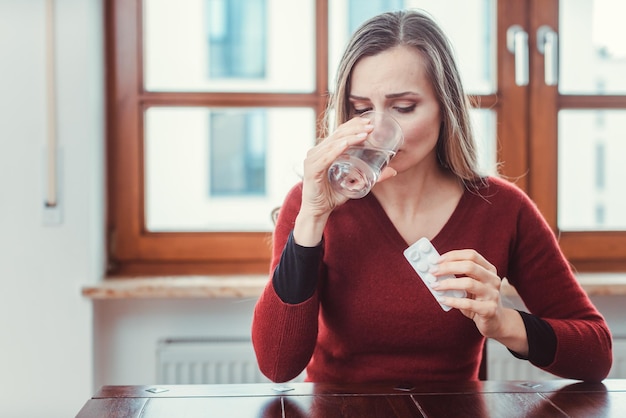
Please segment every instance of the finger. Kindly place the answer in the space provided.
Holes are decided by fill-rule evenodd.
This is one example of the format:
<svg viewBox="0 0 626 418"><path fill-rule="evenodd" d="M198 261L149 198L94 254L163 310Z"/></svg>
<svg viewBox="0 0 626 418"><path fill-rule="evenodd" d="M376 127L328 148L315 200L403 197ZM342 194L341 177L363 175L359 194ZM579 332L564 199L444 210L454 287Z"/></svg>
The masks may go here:
<svg viewBox="0 0 626 418"><path fill-rule="evenodd" d="M328 167L340 155L350 147L361 143L365 141L370 131L374 128L370 125L358 125L356 129L344 130L335 133L311 149L307 153L306 162L315 165L319 164L324 167Z"/></svg>
<svg viewBox="0 0 626 418"><path fill-rule="evenodd" d="M464 291L469 295L473 295L473 299L484 300L497 300L499 297L499 289L491 285L469 277L461 277L457 278L437 281L431 284L431 288L436 291L441 292L452 290Z"/></svg>
<svg viewBox="0 0 626 418"><path fill-rule="evenodd" d="M501 280L500 279L495 272L473 261L468 260L448 261L440 259L437 265L432 268L429 272L437 276L453 275L460 276L466 276L485 283L489 283L493 286L499 288Z"/></svg>
<svg viewBox="0 0 626 418"><path fill-rule="evenodd" d="M458 276L467 276L485 283L487 283L496 288L499 289L501 285L501 280L498 275L495 267L488 263L480 263L476 262L476 259L471 260L465 259L452 259L447 257L445 258L440 258L437 265L430 270L431 273L437 276L449 275L450 274ZM474 254L478 254L476 252L472 251Z"/></svg>
<svg viewBox="0 0 626 418"><path fill-rule="evenodd" d="M488 301L465 298L461 298L446 296L442 296L438 298L439 302L452 308L471 313L475 315L467 315L470 317L477 315L481 317L494 317L498 309L498 305L497 301L487 300Z"/></svg>
<svg viewBox="0 0 626 418"><path fill-rule="evenodd" d="M364 138L362 134L366 136L374 130L373 124L367 119L357 117L350 120L337 127L333 133L327 138L320 143L320 144L337 142L346 139L351 143L360 141Z"/></svg>
<svg viewBox="0 0 626 418"><path fill-rule="evenodd" d="M496 274L498 270L479 253L472 249L463 249L461 250L453 250L443 254L440 258L440 262L457 261L466 260L471 261Z"/></svg>

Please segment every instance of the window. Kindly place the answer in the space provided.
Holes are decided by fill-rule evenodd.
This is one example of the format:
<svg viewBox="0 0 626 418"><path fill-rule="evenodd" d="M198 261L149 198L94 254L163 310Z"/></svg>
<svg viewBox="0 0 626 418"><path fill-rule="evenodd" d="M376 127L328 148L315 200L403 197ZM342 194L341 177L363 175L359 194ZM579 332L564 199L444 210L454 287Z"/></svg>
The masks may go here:
<svg viewBox="0 0 626 418"><path fill-rule="evenodd" d="M348 8L348 23L346 36L348 36L356 30L361 23L371 17L386 11L398 10L404 8L404 0L370 0L366 2L355 0L350 0L347 2Z"/></svg>
<svg viewBox="0 0 626 418"><path fill-rule="evenodd" d="M210 184L209 195L214 196L249 196L253 195L264 196L266 192L266 153L267 143L266 112L262 109L238 112L212 112L210 121L211 131L209 137L212 138L209 157L210 177Z"/></svg>
<svg viewBox="0 0 626 418"><path fill-rule="evenodd" d="M363 2L355 0L113 0L106 3L108 98L108 207L109 275L267 273L272 225L271 210L282 203L285 193L300 179L304 154L316 141L319 123L347 37L362 21L382 11L411 7L424 8L437 20L452 39L466 87L476 106L472 115L480 147L480 162L485 171L494 172L498 161L502 174L516 181L533 198L559 236L565 253L579 270L613 270L626 268L626 204L620 179L626 175L626 165L619 161L626 152L626 86L622 75L626 69L626 55L618 41L626 35L613 10L624 6L607 0L462 0L441 2L437 0L383 0ZM528 34L528 85L516 85L516 55L507 48L507 29L516 24ZM552 57L537 49L546 27L557 35L558 66L556 84L546 82Z"/></svg>
<svg viewBox="0 0 626 418"><path fill-rule="evenodd" d="M316 16L323 15L324 4L309 0L193 0L182 2L167 0L117 0L106 3L108 98L108 179L109 275L260 273L267 271L272 227L271 211L282 202L285 194L299 179L303 157L316 140L317 118L325 107L326 94L325 61L325 49L316 50L316 43L325 43L316 30ZM286 58L297 65L297 71L285 63Z"/></svg>
<svg viewBox="0 0 626 418"><path fill-rule="evenodd" d="M622 40L626 35L626 30L615 16L626 12L626 4L615 0L582 0L574 2L565 0L550 0L542 13L548 18L544 23L558 29L558 55L554 57L537 55L537 75L531 87L531 123L542 127L533 129L538 135L530 138L531 148L536 147L531 156L530 167L535 173L540 172L544 178L531 176L530 193L559 234L560 243L566 255L578 270L623 271L626 267L626 220L623 215L626 205L626 200L621 179L626 175L623 159L626 149L626 80L622 75L626 70L626 52ZM546 59L550 63L553 57L558 59L558 85L549 85L544 80ZM550 181L549 176L555 176L557 181Z"/></svg>
<svg viewBox="0 0 626 418"><path fill-rule="evenodd" d="M597 191L599 192L603 190L606 182L605 178L606 174L605 151L604 143L597 143L595 149L595 186Z"/></svg>
<svg viewBox="0 0 626 418"><path fill-rule="evenodd" d="M205 25L208 33L209 48L209 75L211 79L228 78L252 78L263 79L266 74L265 58L267 53L266 46L267 22L266 12L267 8L265 0L207 0L207 17Z"/></svg>

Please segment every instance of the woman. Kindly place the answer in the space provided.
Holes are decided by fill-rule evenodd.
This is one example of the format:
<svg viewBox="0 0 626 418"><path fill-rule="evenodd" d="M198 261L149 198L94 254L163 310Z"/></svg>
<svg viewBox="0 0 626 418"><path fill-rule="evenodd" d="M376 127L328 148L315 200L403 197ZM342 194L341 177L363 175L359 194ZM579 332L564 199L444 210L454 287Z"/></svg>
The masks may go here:
<svg viewBox="0 0 626 418"><path fill-rule="evenodd" d="M478 171L475 146L469 120L469 108L449 43L439 27L426 15L416 11L402 11L375 16L356 31L348 45L339 68L336 88L327 113L334 111L338 125L305 157L303 181L292 189L282 205L274 234L271 279L258 301L253 318L252 337L261 371L273 381L289 381L306 368L308 381L407 383L428 380L476 380L486 337L503 343L514 355L561 377L596 381L605 378L611 366L611 335L606 323L579 286L550 229L532 202L515 186L499 178L482 176ZM327 172L333 160L350 146L363 142L373 126L357 115L368 110L388 112L401 124L405 141L367 197L350 201L330 187ZM422 237L427 237L442 256L430 272L438 276L454 274L457 279L441 281L435 291L465 290L467 297L435 299L404 257L403 250ZM517 290L531 313L503 307L500 286L504 276ZM448 313L440 308L439 301L452 308Z"/></svg>

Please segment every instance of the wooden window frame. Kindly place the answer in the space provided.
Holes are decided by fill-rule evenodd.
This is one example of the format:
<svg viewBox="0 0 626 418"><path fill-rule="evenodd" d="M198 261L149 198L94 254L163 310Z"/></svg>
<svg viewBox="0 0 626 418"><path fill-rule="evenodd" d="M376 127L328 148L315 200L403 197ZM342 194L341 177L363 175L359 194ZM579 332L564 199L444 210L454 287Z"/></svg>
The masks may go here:
<svg viewBox="0 0 626 418"><path fill-rule="evenodd" d="M558 111L564 109L617 109L626 110L626 96L612 95L560 95L557 86L548 86L543 82L544 58L533 46L537 44L536 34L540 27L547 24L559 33L559 0L529 0L531 11L529 25L529 44L531 48L530 112L529 151L529 179L527 192L536 203L557 235L562 250L575 269L581 272L609 272L626 271L626 231L562 231L558 229L557 219L558 165Z"/></svg>
<svg viewBox="0 0 626 418"><path fill-rule="evenodd" d="M314 110L319 122L327 103L328 93L328 0L315 0L315 35L316 67L315 90L310 93L218 93L148 92L143 89L142 22L142 0L112 0L105 2L105 39L107 99L107 220L108 276L236 274L256 274L268 272L271 247L271 232L151 232L146 230L144 220L143 112L151 106L286 107L307 107ZM558 0L497 0L498 88L495 94L472 98L477 107L495 110L497 117L498 159L503 163L501 173L518 184L536 203L558 236L565 254L579 271L613 271L626 269L626 232L566 232L557 230L557 110L563 108L626 108L626 97L559 96L556 88L537 82L535 74L542 74L543 58L530 47L531 81L527 88L520 88L514 84L514 59L506 49L506 29L514 23L529 28L529 45L536 43L534 34L539 26L547 23L558 29Z"/></svg>
<svg viewBox="0 0 626 418"><path fill-rule="evenodd" d="M312 108L320 116L327 101L327 63L326 46L327 9L325 1L316 2L316 25L323 30L316 31L316 72L315 91L305 94L257 93L170 93L145 91L143 87L142 22L142 0L113 0L105 3L107 86L107 185L108 203L107 220L108 276L266 273L269 265L271 232L180 232L164 233L147 231L145 227L144 206L143 111L151 106L279 107L292 106Z"/></svg>

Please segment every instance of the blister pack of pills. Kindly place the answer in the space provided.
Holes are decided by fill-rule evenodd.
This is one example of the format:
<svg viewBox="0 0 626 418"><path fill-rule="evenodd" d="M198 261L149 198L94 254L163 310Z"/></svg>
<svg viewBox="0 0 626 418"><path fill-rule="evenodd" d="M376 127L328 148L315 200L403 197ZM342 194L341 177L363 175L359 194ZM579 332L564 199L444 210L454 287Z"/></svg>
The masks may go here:
<svg viewBox="0 0 626 418"><path fill-rule="evenodd" d="M440 255L430 241L426 238L421 238L406 249L403 253L405 257L429 290L437 300L441 296L445 296L461 298L466 297L466 292L461 290L455 290L439 291L432 288L431 285L436 282L441 282L445 280L455 278L455 275L436 276L430 273L431 268L435 266ZM438 302L444 311L449 311L451 307Z"/></svg>

